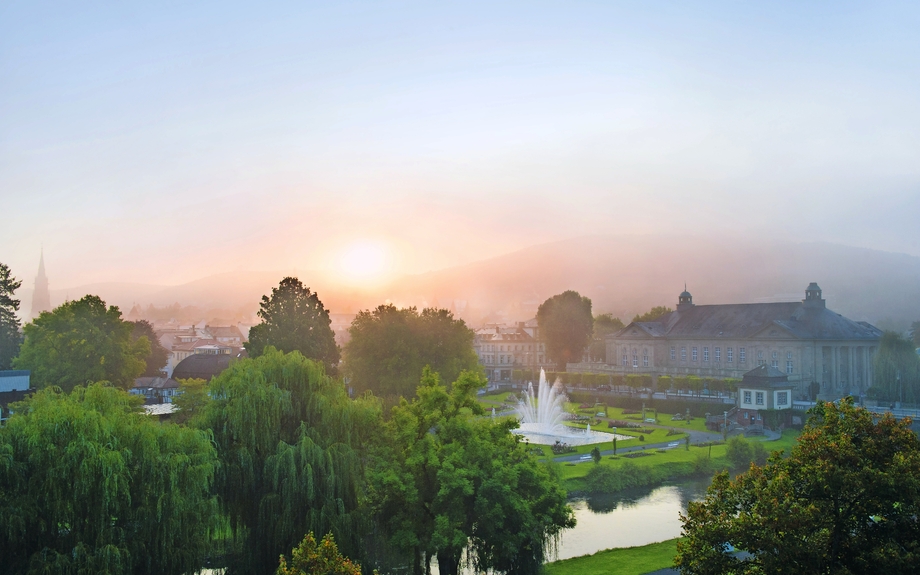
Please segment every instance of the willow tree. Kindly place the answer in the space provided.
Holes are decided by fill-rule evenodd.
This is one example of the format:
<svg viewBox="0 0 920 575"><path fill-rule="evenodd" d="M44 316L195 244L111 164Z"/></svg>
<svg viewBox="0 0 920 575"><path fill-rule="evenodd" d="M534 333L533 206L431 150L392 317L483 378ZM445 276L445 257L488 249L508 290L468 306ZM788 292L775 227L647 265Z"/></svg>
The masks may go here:
<svg viewBox="0 0 920 575"><path fill-rule="evenodd" d="M481 375L464 371L449 389L440 383L438 375L425 368L415 401L402 400L387 425L387 454L371 468L370 476L376 512L392 548L401 551L413 574L429 573L431 560L436 557L441 575L458 574L462 553L467 550L478 569L514 574L537 573L543 561L547 544L561 529L575 525L561 484L532 456L510 431L517 422L480 417L482 409L475 399L476 390L485 383Z"/></svg>
<svg viewBox="0 0 920 575"><path fill-rule="evenodd" d="M297 352L286 354L268 346L260 357L236 362L209 383L211 400L193 424L212 431L221 463L215 488L229 521L237 546L230 559L230 573L273 573L280 554L294 547L307 532L332 533L349 557L361 557L360 539L367 519L360 508L363 496L363 472L360 449L374 438L380 411L375 402L349 399L342 383L327 376L322 366Z"/></svg>
<svg viewBox="0 0 920 575"><path fill-rule="evenodd" d="M217 507L209 491L217 463L215 451L204 432L172 425L162 425L139 410L140 398L99 383L86 388L79 386L69 395L46 388L22 403L0 432L0 552L3 571L14 573L41 573L176 574L194 572L204 564Z"/></svg>

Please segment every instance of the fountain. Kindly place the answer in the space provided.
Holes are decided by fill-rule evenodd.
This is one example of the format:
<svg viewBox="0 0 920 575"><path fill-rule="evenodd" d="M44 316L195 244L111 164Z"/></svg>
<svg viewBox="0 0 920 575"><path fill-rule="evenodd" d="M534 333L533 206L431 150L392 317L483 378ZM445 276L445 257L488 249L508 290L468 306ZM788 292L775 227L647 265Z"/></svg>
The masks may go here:
<svg viewBox="0 0 920 575"><path fill-rule="evenodd" d="M520 419L520 427L514 432L532 443L550 445L559 442L574 446L609 441L613 440L613 434L591 431L590 426L585 430L569 427L562 423L567 417L564 407L566 398L558 383L551 385L547 382L545 372L541 368L538 395L535 395L532 383L529 383L526 392L515 409ZM627 436L617 436L623 439L632 439Z"/></svg>

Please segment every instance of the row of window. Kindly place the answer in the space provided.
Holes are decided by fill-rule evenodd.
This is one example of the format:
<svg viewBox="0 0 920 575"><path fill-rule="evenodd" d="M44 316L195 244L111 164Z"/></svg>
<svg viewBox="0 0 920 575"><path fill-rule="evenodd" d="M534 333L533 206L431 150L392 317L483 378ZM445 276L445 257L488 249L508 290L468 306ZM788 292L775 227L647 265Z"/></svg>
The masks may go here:
<svg viewBox="0 0 920 575"><path fill-rule="evenodd" d="M733 363L734 359L734 351L732 347L726 347L726 363ZM691 347L691 361L697 362L699 356L698 347ZM739 354L739 362L744 364L747 350L743 347L738 348ZM703 362L710 362L710 349L706 345L703 349ZM714 362L721 362L721 347L714 347ZM681 361L687 361L687 347L680 347ZM676 347L671 345L670 352L670 358L672 361L676 360L677 354Z"/></svg>
<svg viewBox="0 0 920 575"><path fill-rule="evenodd" d="M789 404L789 393L785 391L777 392L776 397L776 402L777 406L784 406ZM758 391L753 392L754 398L754 405L764 405L765 396L765 392ZM743 399L742 404L752 404L752 392L747 390L743 391Z"/></svg>
<svg viewBox="0 0 920 575"><path fill-rule="evenodd" d="M484 346L484 351L494 352L497 351L533 351L533 345L501 345L497 346L493 344L489 344ZM505 349L507 346L507 350Z"/></svg>
<svg viewBox="0 0 920 575"><path fill-rule="evenodd" d="M500 355L496 357L500 358L498 364L514 364L514 355ZM482 355L481 358L481 362L487 364L491 364L495 363L496 355ZM537 358L537 362L541 364L543 363L543 358L542 354L536 356Z"/></svg>

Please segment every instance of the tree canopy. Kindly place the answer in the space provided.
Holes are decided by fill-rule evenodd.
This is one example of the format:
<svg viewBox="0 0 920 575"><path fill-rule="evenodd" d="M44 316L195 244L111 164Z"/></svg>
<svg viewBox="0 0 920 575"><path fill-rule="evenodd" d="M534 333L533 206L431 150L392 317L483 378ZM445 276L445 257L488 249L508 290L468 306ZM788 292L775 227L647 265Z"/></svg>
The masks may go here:
<svg viewBox="0 0 920 575"><path fill-rule="evenodd" d="M456 379L463 370L479 370L478 358L473 348L473 333L462 320L456 319L449 310L426 308L420 314L415 307L399 309L392 305L381 305L374 310L360 312L349 329L350 339L344 350L344 369L349 378L350 385L360 392L370 390L379 396L395 396L410 397L414 394L423 369L427 365L450 381Z"/></svg>
<svg viewBox="0 0 920 575"><path fill-rule="evenodd" d="M298 546L293 549L290 566L283 555L280 559L280 564L275 575L362 575L360 565L341 555L331 533L326 534L320 543L316 542L314 535L311 531L304 538Z"/></svg>
<svg viewBox="0 0 920 575"><path fill-rule="evenodd" d="M606 351L606 336L610 334L615 333L625 327L624 323L618 318L609 313L594 316L592 340L589 349L589 353L593 361L607 362Z"/></svg>
<svg viewBox="0 0 920 575"><path fill-rule="evenodd" d="M513 420L476 417L483 412L475 398L477 390L487 383L479 372L463 372L448 390L433 371L425 368L415 400L402 400L387 425L387 453L369 469L376 515L381 520L391 547L402 552L414 575L428 573L431 560L436 556L441 575L457 575L463 550L468 550L478 571L490 569L500 573L521 574L538 572L543 562L548 541L565 528L575 526L573 517L558 479L528 452L518 438L509 432L518 424Z"/></svg>
<svg viewBox="0 0 920 575"><path fill-rule="evenodd" d="M632 322L649 322L654 321L663 316L673 311L672 309L666 306L655 306L649 311L643 314L638 314L633 318Z"/></svg>
<svg viewBox="0 0 920 575"><path fill-rule="evenodd" d="M88 295L79 300L67 302L50 312L44 312L32 322L24 326L25 339L18 356L13 362L14 368L31 370L33 386L40 388L55 385L67 392L78 385L99 381L108 381L121 388L129 388L146 367L145 359L150 353L150 344L146 337L131 341L134 324L122 320L120 310L115 306L106 307L106 303L97 296Z"/></svg>
<svg viewBox="0 0 920 575"><path fill-rule="evenodd" d="M21 282L11 275L11 270L4 264L0 263L0 370L10 369L12 360L18 353L21 341L20 324L17 314L21 301L14 299L15 291L21 286Z"/></svg>
<svg viewBox="0 0 920 575"><path fill-rule="evenodd" d="M765 467L752 465L749 471L730 481L726 472L716 476L703 502L690 502L686 516L682 516L684 538L678 544L677 566L687 575L746 574L913 573L920 558L920 440L910 428L910 420L897 421L889 414L876 421L867 410L855 407L849 398L838 403L820 403L812 409L810 418L787 459L775 452ZM731 553L731 547L751 554L742 560Z"/></svg>
<svg viewBox="0 0 920 575"><path fill-rule="evenodd" d="M217 508L209 490L217 465L215 450L204 432L173 425L162 425L138 409L142 399L101 383L86 387L78 386L68 395L49 389L39 391L19 406L0 432L0 555L4 572L35 574L54 573L179 574L197 571L204 563Z"/></svg>
<svg viewBox="0 0 920 575"><path fill-rule="evenodd" d="M192 419L192 425L211 431L221 465L215 479L215 489L239 547L229 558L230 573L272 573L277 566L279 555L295 546L307 532L332 533L349 557L359 557L362 549L360 538L367 520L358 508L363 496L362 449L378 435L379 407L370 400L350 401L342 384L325 374L322 366L295 351L285 355L269 346L259 358L239 360L209 383L210 397L201 416Z"/></svg>
<svg viewBox="0 0 920 575"><path fill-rule="evenodd" d="M536 318L541 336L545 343L547 356L555 364L558 371L565 371L567 363L581 361L585 350L591 340L593 329L592 304L590 299L581 295L575 291L569 290L549 298L539 306Z"/></svg>
<svg viewBox="0 0 920 575"><path fill-rule="evenodd" d="M146 367L142 375L149 377L156 377L160 375L160 370L165 367L168 361L169 352L160 344L159 339L156 335L152 324L145 320L132 321L132 341L137 341L142 337L146 337L150 345L150 351L144 359Z"/></svg>
<svg viewBox="0 0 920 575"><path fill-rule="evenodd" d="M888 402L902 401L910 403L920 403L920 358L915 351L912 341L895 332L888 331L881 336L879 348L874 358L874 386L868 391L872 397Z"/></svg>
<svg viewBox="0 0 920 575"><path fill-rule="evenodd" d="M335 342L329 314L317 294L313 292L298 279L293 277L284 277L277 288L272 288L271 297L263 295L258 314L262 322L250 329L248 342L244 345L251 357L261 356L269 345L285 353L297 351L307 358L321 362L325 366L327 373L334 374L339 361L339 349Z"/></svg>

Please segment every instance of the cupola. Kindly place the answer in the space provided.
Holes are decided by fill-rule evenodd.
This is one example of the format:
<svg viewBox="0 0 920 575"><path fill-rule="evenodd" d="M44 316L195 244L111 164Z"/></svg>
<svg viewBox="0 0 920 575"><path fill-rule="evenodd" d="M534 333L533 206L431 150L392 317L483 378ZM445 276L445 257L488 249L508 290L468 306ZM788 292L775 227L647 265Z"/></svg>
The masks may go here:
<svg viewBox="0 0 920 575"><path fill-rule="evenodd" d="M822 308L826 308L826 303L822 296L822 291L816 282L811 282L806 289L806 296L803 302L807 307Z"/></svg>
<svg viewBox="0 0 920 575"><path fill-rule="evenodd" d="M694 305L692 302L692 295L687 291L685 283L685 288L683 292L679 295L679 301L677 307L677 311L682 311L688 309Z"/></svg>

